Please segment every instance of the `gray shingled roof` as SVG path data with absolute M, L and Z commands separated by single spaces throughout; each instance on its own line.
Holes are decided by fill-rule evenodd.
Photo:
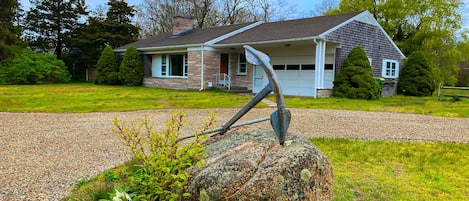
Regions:
M 121 50 L 125 50 L 128 46 L 134 46 L 138 48 L 165 47 L 172 46 L 195 45 L 202 44 L 213 39 L 231 32 L 251 24 L 253 23 L 242 23 L 244 24 L 239 24 L 224 26 L 210 28 L 198 29 L 194 29 L 193 32 L 188 33 L 179 37 L 171 38 L 172 32 L 162 33 L 152 37 L 134 42 L 130 44 L 117 48 L 116 49 L 117 51 Z
M 216 44 L 236 44 L 253 42 L 274 41 L 282 40 L 317 36 L 356 16 L 363 12 L 354 12 L 350 13 L 334 15 L 300 19 L 265 23 L 244 32 L 219 42 Z
M 317 36 L 356 16 L 362 12 L 353 12 L 351 13 L 300 19 L 275 22 L 271 22 L 265 23 L 216 43 L 216 45 L 239 44 L 243 44 L 253 42 L 263 42 L 283 40 L 311 37 Z M 240 24 L 200 29 L 194 29 L 193 32 L 175 38 L 171 37 L 172 33 L 164 33 L 117 48 L 116 51 L 122 51 L 130 46 L 134 46 L 138 48 L 151 48 L 156 47 L 160 48 L 178 46 L 199 45 L 218 37 L 240 29 L 254 23 L 245 23 Z

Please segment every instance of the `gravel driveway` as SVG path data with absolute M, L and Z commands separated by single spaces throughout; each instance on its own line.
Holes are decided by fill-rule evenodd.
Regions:
M 24 113 L 0 113 L 0 200 L 57 200 L 66 195 L 77 180 L 96 175 L 129 159 L 129 155 L 118 138 L 111 131 L 113 127 L 112 121 L 116 116 L 125 121 L 137 121 L 148 113 L 151 121 L 160 126 L 169 118 L 169 110 L 154 110 L 150 111 L 104 113 L 70 114 Z M 416 141 L 447 141 L 469 143 L 469 118 L 447 118 L 408 114 L 312 109 L 291 109 L 292 119 L 289 132 L 306 137 L 332 137 Z M 209 109 L 205 110 L 185 110 L 189 123 L 185 131 L 188 133 L 202 123 L 202 119 L 214 111 L 219 125 L 228 120 L 237 110 L 233 109 Z M 273 109 L 255 109 L 248 113 L 241 121 L 269 116 Z M 267 121 L 254 126 L 259 127 L 271 128 Z

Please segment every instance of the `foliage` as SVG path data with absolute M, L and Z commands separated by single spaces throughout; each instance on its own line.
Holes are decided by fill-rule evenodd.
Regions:
M 98 59 L 97 68 L 97 74 L 95 82 L 95 84 L 117 85 L 120 84 L 119 79 L 119 68 L 117 64 L 117 59 L 115 54 L 110 46 L 106 46 L 103 51 L 99 60 Z
M 21 32 L 20 28 L 14 24 L 16 18 L 18 14 L 18 0 L 2 0 L 0 4 L 0 67 L 4 61 L 8 59 L 12 58 L 19 53 L 19 49 L 24 45 L 20 38 Z
M 456 48 L 457 38 L 456 34 L 461 27 L 462 22 L 461 18 L 460 7 L 463 4 L 461 0 L 450 0 L 446 1 L 436 0 L 425 1 L 403 0 L 369 1 L 355 0 L 341 0 L 337 9 L 330 10 L 328 14 L 343 13 L 366 10 L 370 11 L 387 33 L 399 47 L 406 56 L 415 51 L 425 51 L 430 57 L 428 58 L 431 66 L 436 66 L 440 68 L 442 81 L 447 85 L 454 85 L 457 80 L 457 75 L 458 71 L 457 64 L 461 59 L 461 54 Z
M 143 80 L 144 74 L 143 64 L 142 63 L 137 48 L 133 46 L 129 46 L 126 51 L 122 62 L 120 66 L 119 73 L 119 79 L 124 85 L 135 86 L 141 85 Z
M 417 51 L 411 54 L 406 61 L 404 66 L 401 72 L 401 75 L 398 84 L 398 93 L 400 94 L 414 96 L 431 96 L 435 89 L 436 84 L 435 83 L 432 74 L 432 70 L 422 52 Z
M 402 142 L 380 141 L 371 141 L 340 139 L 313 138 L 312 142 L 326 155 L 334 169 L 334 195 L 333 200 L 455 200 L 465 200 L 469 194 L 469 172 L 464 170 L 469 169 L 469 158 L 465 156 L 469 149 L 469 144 L 441 142 Z
M 7 84 L 35 84 L 39 82 L 53 83 L 54 82 L 70 82 L 70 76 L 63 62 L 59 60 L 55 59 L 55 57 L 49 54 L 40 53 L 36 53 L 30 50 L 25 50 L 22 54 L 16 57 L 12 60 L 11 64 L 0 69 L 0 83 Z
M 148 116 L 144 117 L 139 125 L 122 123 L 116 118 L 114 122 L 116 129 L 113 131 L 120 136 L 142 166 L 141 169 L 130 177 L 131 184 L 130 185 L 137 195 L 137 199 L 144 200 L 174 200 L 189 195 L 185 190 L 189 176 L 188 169 L 196 166 L 200 168 L 204 162 L 204 157 L 208 156 L 204 149 L 203 143 L 207 136 L 199 136 L 195 131 L 195 136 L 191 141 L 183 143 L 179 142 L 181 129 L 186 122 L 184 118 L 184 113 L 180 111 L 176 113 L 171 113 L 171 119 L 166 124 L 166 130 L 160 132 L 154 131 L 148 120 Z M 213 113 L 211 119 L 200 129 L 203 131 L 208 129 L 215 124 Z
M 293 14 L 298 14 L 293 11 L 292 5 L 288 1 L 258 0 L 254 1 L 246 0 L 226 0 L 222 1 L 218 0 L 167 0 L 163 1 L 144 1 L 143 5 L 140 9 L 137 15 L 137 24 L 141 29 L 143 37 L 151 36 L 158 33 L 171 32 L 172 28 L 172 18 L 175 16 L 190 16 L 194 17 L 195 27 L 198 28 L 213 27 L 223 25 L 228 25 L 256 21 L 262 20 L 267 21 L 273 21 L 282 19 L 291 18 Z M 148 16 L 152 16 L 150 19 Z
M 360 47 L 356 47 L 352 49 L 343 63 L 342 68 L 336 76 L 334 83 L 334 96 L 339 97 L 344 97 L 354 99 L 368 99 L 366 100 L 379 99 L 380 96 L 378 84 L 375 79 L 367 56 L 364 50 Z
M 26 27 L 28 36 L 29 44 L 33 48 L 45 51 L 49 51 L 50 49 L 54 49 L 58 59 L 62 59 L 62 51 L 67 41 L 71 39 L 70 33 L 80 25 L 79 19 L 88 13 L 85 9 L 85 0 L 65 0 L 61 1 L 51 0 L 39 0 L 35 1 L 32 1 L 33 7 L 27 12 L 26 21 L 27 22 Z

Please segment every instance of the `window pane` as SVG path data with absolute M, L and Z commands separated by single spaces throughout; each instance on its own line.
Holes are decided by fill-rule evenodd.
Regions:
M 325 64 L 325 70 L 332 70 L 334 65 L 332 64 Z
M 246 63 L 246 59 L 245 54 L 240 54 L 239 61 L 241 63 Z
M 287 65 L 287 68 L 285 69 L 290 70 L 299 70 L 300 69 L 300 65 Z
M 245 62 L 244 64 L 240 64 L 239 69 L 239 73 L 246 73 L 246 66 L 247 66 Z
M 285 65 L 273 65 L 273 69 L 276 70 L 285 70 Z
M 183 76 L 184 60 L 183 55 L 171 55 L 170 58 L 170 75 L 173 76 Z
M 302 70 L 315 70 L 315 65 L 313 64 L 303 64 L 301 67 Z

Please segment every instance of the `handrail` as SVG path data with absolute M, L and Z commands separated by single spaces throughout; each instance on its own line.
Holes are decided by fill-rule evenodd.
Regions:
M 228 91 L 230 91 L 231 87 L 231 79 L 229 75 L 225 73 L 223 73 L 223 77 L 225 86 L 226 86 Z

